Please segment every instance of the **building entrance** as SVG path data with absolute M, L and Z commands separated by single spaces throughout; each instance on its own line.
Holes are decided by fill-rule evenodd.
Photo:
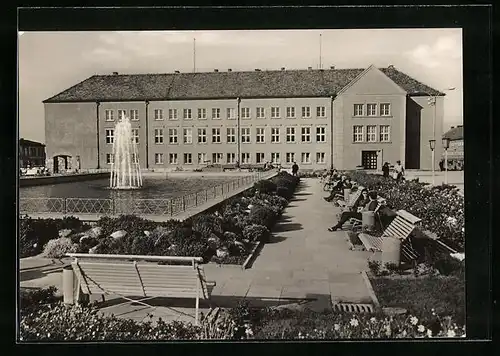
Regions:
M 377 168 L 377 151 L 362 151 L 362 166 L 366 169 L 371 169 L 376 170 Z

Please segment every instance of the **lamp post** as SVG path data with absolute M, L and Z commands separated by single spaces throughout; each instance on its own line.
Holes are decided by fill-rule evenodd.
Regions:
M 450 140 L 449 138 L 442 138 L 442 141 L 443 147 L 445 151 L 445 184 L 448 184 L 448 177 L 447 173 L 448 169 L 448 158 L 447 149 L 449 148 Z
M 430 146 L 432 157 L 432 183 L 434 186 L 435 182 L 435 169 L 434 164 L 435 154 L 434 149 L 435 151 L 435 146 L 436 140 L 432 139 L 428 141 Z

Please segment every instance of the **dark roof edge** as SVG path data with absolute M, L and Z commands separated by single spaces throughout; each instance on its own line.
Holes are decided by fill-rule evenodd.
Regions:
M 96 77 L 99 75 L 93 75 L 83 80 L 68 88 L 42 101 L 42 103 L 47 103 L 52 101 L 50 100 L 68 91 L 73 88 L 94 77 Z

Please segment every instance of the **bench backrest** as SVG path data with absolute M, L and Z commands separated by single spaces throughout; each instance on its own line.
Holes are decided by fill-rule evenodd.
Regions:
M 186 260 L 182 258 L 182 262 L 190 261 L 190 265 L 158 265 L 158 256 L 136 256 L 132 259 L 118 258 L 114 255 L 89 255 L 77 257 L 72 254 L 76 259 L 71 265 L 85 294 L 115 294 L 125 296 L 163 297 L 184 298 L 190 298 L 199 295 L 203 300 L 209 297 L 203 267 L 199 265 L 196 259 Z M 175 261 L 179 262 L 179 258 L 161 258 L 160 261 Z
M 347 206 L 349 207 L 353 207 L 357 202 L 360 199 L 361 195 L 361 191 L 363 190 L 358 188 L 358 190 L 350 195 L 350 198 L 348 203 L 347 201 Z
M 416 225 L 422 220 L 403 210 L 399 210 L 396 217 L 394 219 L 385 230 L 382 237 L 392 236 L 397 237 L 404 240 L 410 235 L 416 226 Z

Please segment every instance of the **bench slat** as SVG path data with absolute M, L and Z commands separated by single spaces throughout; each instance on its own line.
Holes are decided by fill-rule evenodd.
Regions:
M 413 224 L 417 224 L 417 223 L 421 222 L 421 219 L 404 210 L 401 210 L 397 211 L 397 214 L 406 220 Z

